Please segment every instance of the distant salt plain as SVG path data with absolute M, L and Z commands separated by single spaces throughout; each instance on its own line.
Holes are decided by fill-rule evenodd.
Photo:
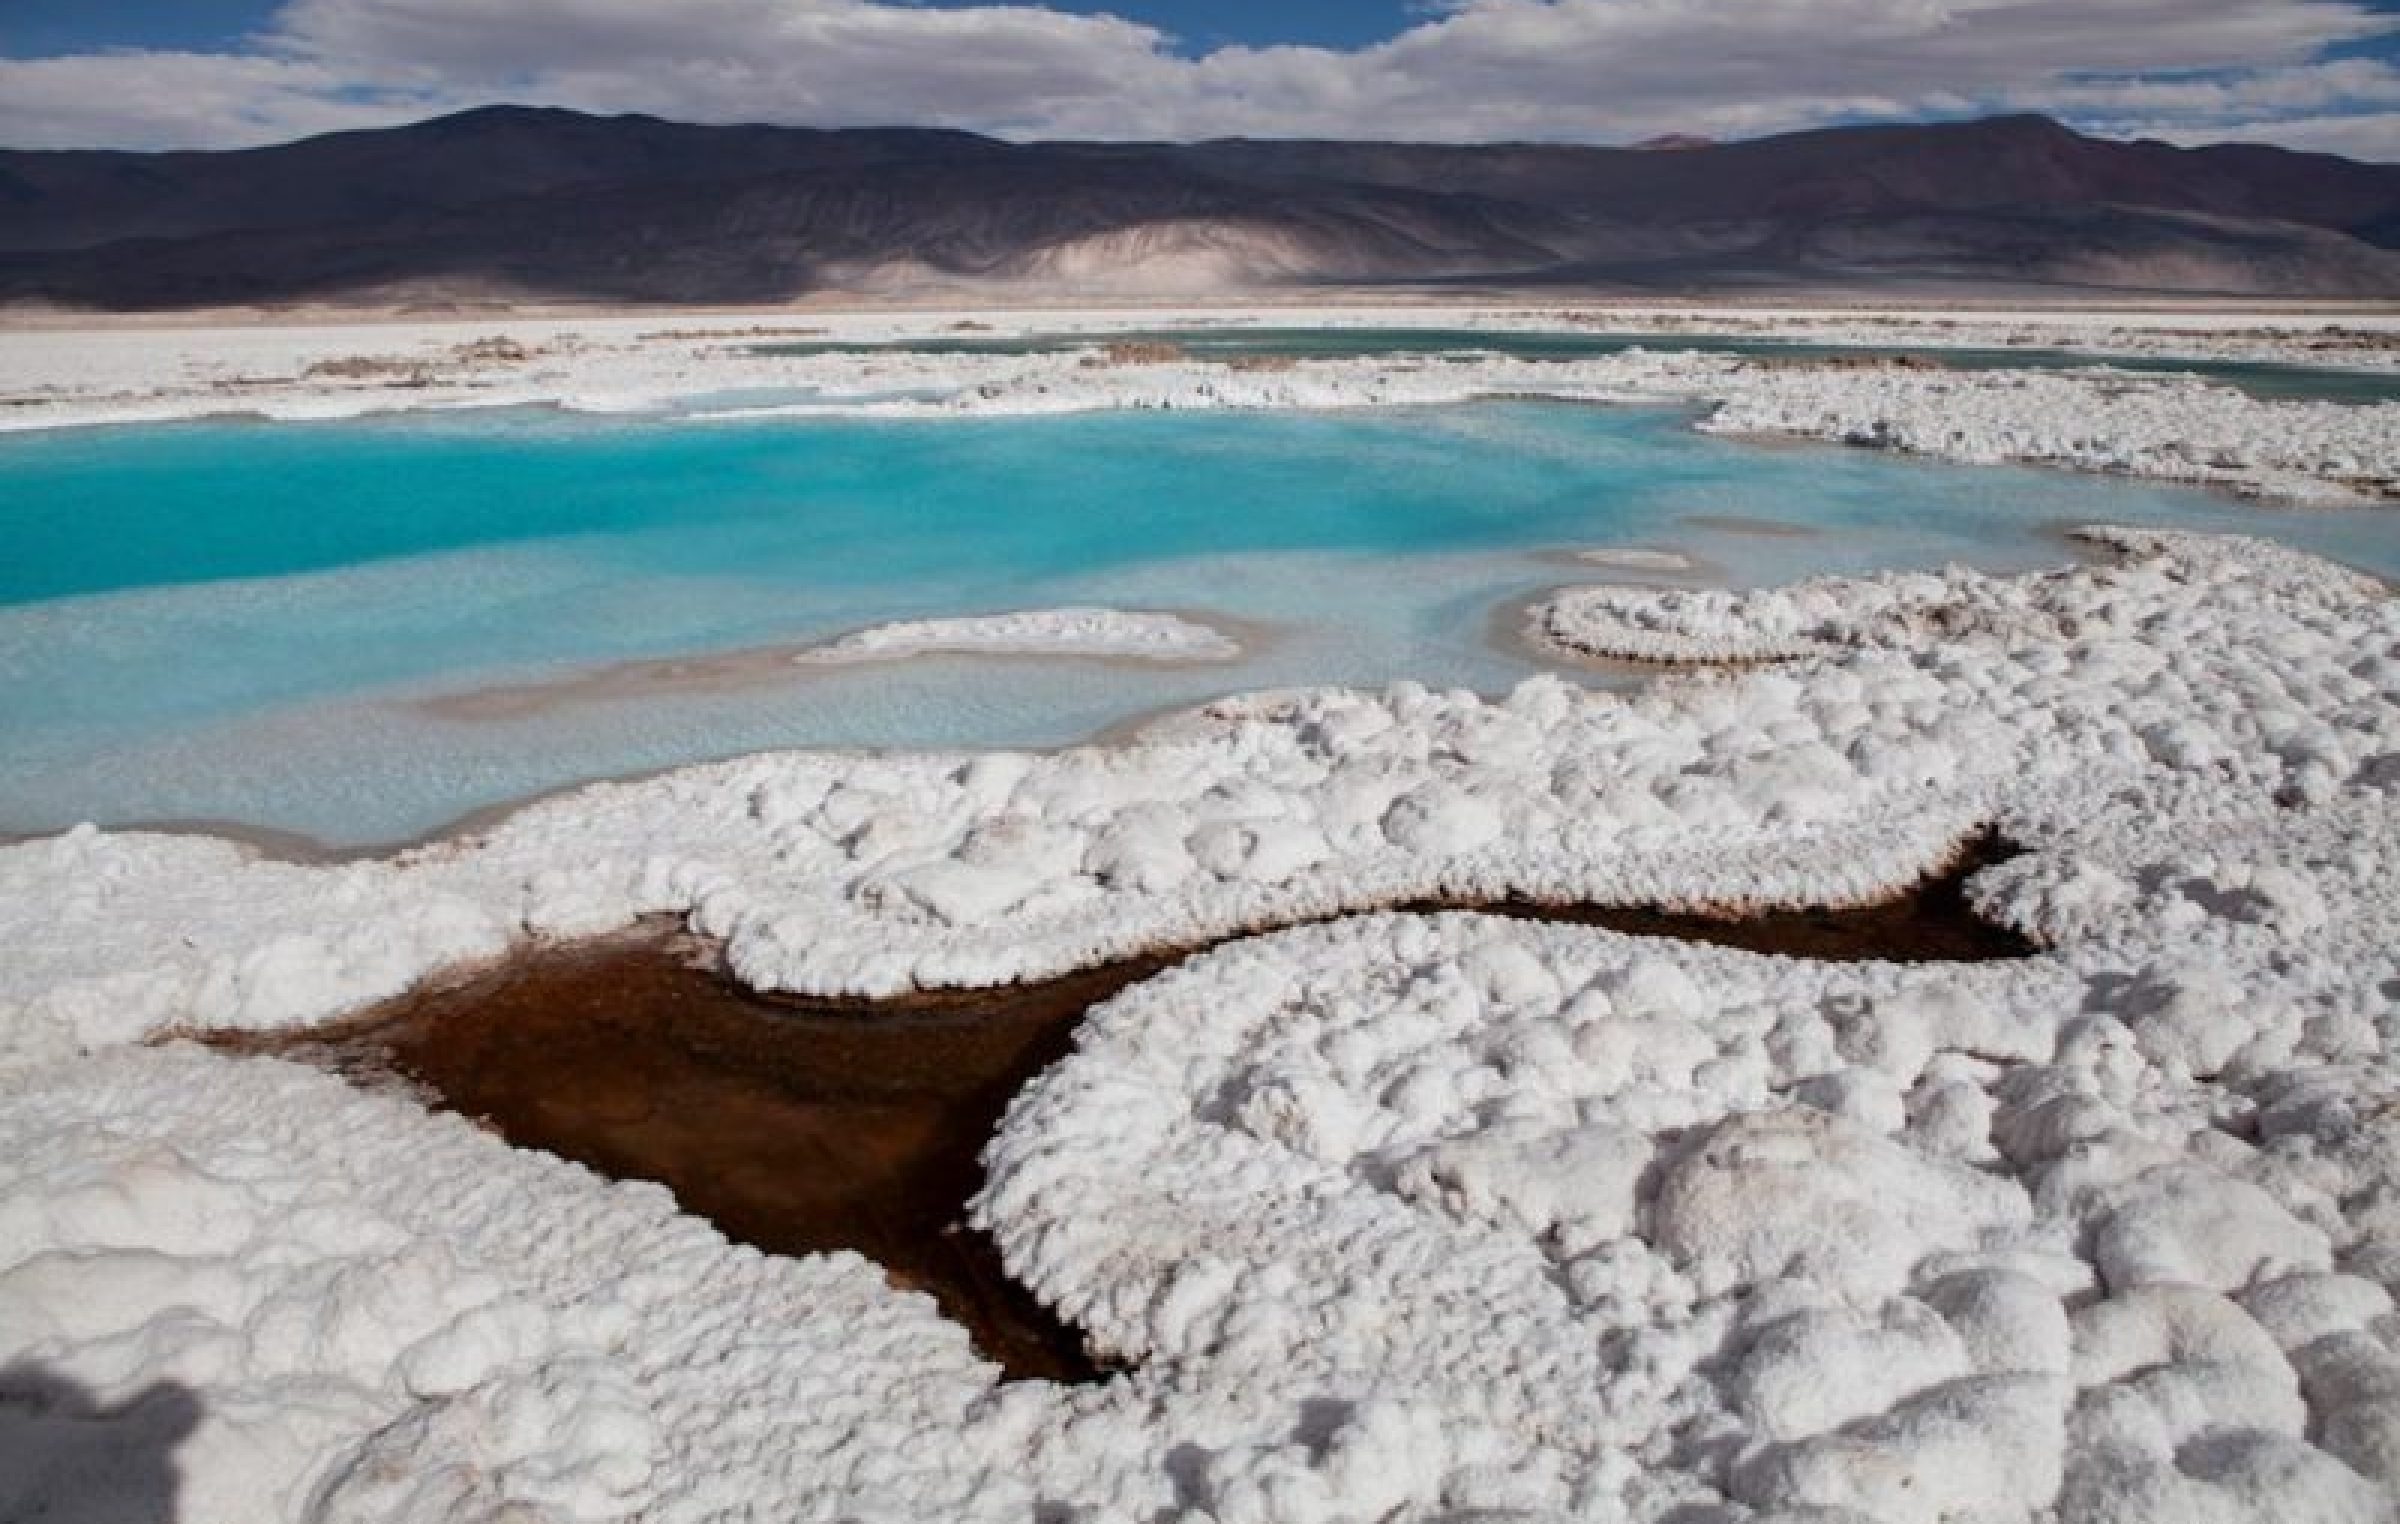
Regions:
M 313 423 L 212 422 L 63 432 L 0 441 L 0 513 L 13 554 L 0 572 L 0 830 L 34 834 L 78 823 L 215 822 L 300 833 L 337 846 L 405 840 L 475 811 L 569 784 L 772 747 L 946 748 L 1069 744 L 1160 710 L 1254 688 L 1401 680 L 1498 692 L 1543 666 L 1511 639 L 1519 604 L 1596 569 L 1561 553 L 1615 547 L 1678 555 L 1735 584 L 1960 560 L 2004 570 L 2057 562 L 2056 525 L 2100 520 L 2265 531 L 2342 560 L 2400 573 L 2395 537 L 2374 510 L 2272 515 L 2196 492 L 2031 470 L 1947 467 L 1816 447 L 1762 447 L 1695 436 L 1680 410 L 1492 402 L 1337 414 L 1229 412 L 935 420 L 600 418 L 518 409 Z M 771 659 L 677 683 L 662 662 L 821 645 L 888 622 L 1065 608 L 1161 611 L 1229 632 L 1233 658 L 1175 664 L 1014 654 L 1006 661 L 955 649 L 862 666 Z M 644 663 L 645 681 L 612 687 L 609 669 Z M 1655 564 L 1606 574 L 1682 577 Z

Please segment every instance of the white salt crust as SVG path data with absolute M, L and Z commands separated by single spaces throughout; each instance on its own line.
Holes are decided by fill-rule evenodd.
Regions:
M 2354 333 L 2230 317 L 2212 331 L 2096 315 L 2084 320 L 2001 315 L 1973 324 L 1799 314 L 1617 314 L 1597 326 L 1654 331 L 1662 348 L 1564 362 L 1432 355 L 1310 359 L 1260 369 L 1187 359 L 1113 361 L 1099 348 L 1026 355 L 889 351 L 762 355 L 778 327 L 717 322 L 668 329 L 626 319 L 450 326 L 0 332 L 0 431 L 239 414 L 303 421 L 405 411 L 544 405 L 598 414 L 676 410 L 719 419 L 831 414 L 928 419 L 1143 408 L 1335 408 L 1440 404 L 1511 395 L 1701 406 L 1711 432 L 1817 438 L 1975 462 L 2019 461 L 2204 484 L 2275 502 L 2327 505 L 2382 501 L 2400 493 L 2400 405 L 2261 400 L 2192 378 L 2103 371 L 1945 371 L 1778 358 L 1759 361 L 1670 347 L 1678 332 L 1709 331 L 1864 343 L 2102 350 L 2132 355 L 2324 361 L 2383 373 L 2400 367 L 2400 336 L 2376 320 Z M 1295 313 L 1284 322 L 1559 330 L 1563 314 Z M 999 321 L 1000 334 L 1208 320 L 1205 313 L 1015 315 Z M 927 317 L 831 320 L 831 338 L 938 337 L 945 324 Z M 1274 321 L 1252 311 L 1215 320 Z
M 1240 643 L 1209 625 L 1174 614 L 1081 607 L 896 622 L 873 626 L 794 654 L 801 664 L 851 664 L 944 654 L 1109 658 L 1174 663 L 1229 661 L 1242 655 Z
M 1667 589 L 1610 586 L 1564 589 L 1528 607 L 1524 632 L 1533 642 L 1565 654 L 1662 663 L 1733 663 L 1786 661 L 1875 646 L 1921 646 L 1967 634 L 1995 622 L 2075 617 L 2072 611 L 2046 616 L 2045 578 L 1988 578 L 1970 569 L 1936 573 L 1883 573 L 1864 577 L 1819 579 L 1759 590 Z M 1960 598 L 1961 586 L 1974 587 L 1976 597 Z
M 1209 1520 L 2390 1520 L 2400 1464 L 2400 607 L 2366 578 L 2250 540 L 2114 531 L 2115 563 L 2009 580 L 1955 572 L 1747 595 L 1687 617 L 1677 590 L 1611 595 L 1622 624 L 1756 651 L 1807 632 L 1808 656 L 1603 695 L 1537 679 L 1498 704 L 1416 688 L 1275 695 L 1217 706 L 1143 746 L 1042 756 L 757 757 L 552 799 L 471 841 L 340 867 L 276 864 L 219 841 L 81 832 L 0 853 L 0 1350 L 92 1395 L 0 1427 L 0 1517 L 133 1476 L 123 1457 L 181 1432 L 171 1383 L 198 1398 L 197 1427 L 176 1446 L 188 1518 L 333 1520 L 1130 1519 Z M 284 1064 L 133 1043 L 170 1029 L 296 1027 L 398 991 L 441 965 L 670 911 L 726 939 L 740 976 L 765 987 L 863 992 L 1036 977 L 1148 947 L 1438 893 L 1742 906 L 1863 900 L 1912 879 L 1988 822 L 2030 851 L 1974 880 L 1979 904 L 2049 944 L 2037 958 L 1966 966 L 1813 963 L 1468 915 L 1367 915 L 1231 944 L 1120 995 L 1011 1107 L 976 1208 L 1016 1274 L 1135 1372 L 1090 1390 L 998 1385 L 957 1332 L 851 1255 L 779 1259 L 728 1245 L 649 1187 L 614 1185 L 416 1107 Z
M 1727 389 L 1720 407 L 1700 425 L 1706 432 L 1810 437 L 1977 463 L 2022 462 L 2218 486 L 2266 500 L 2304 504 L 2340 504 L 2400 497 L 2400 403 L 2367 406 L 2258 400 L 2236 390 L 2184 378 L 2028 371 L 1958 373 L 1851 370 L 1807 372 L 1805 382 Z

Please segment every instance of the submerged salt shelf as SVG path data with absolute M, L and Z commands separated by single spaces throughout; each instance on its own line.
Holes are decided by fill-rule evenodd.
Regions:
M 1513 605 L 1583 571 L 1537 553 L 1627 544 L 1685 554 L 1740 583 L 1963 559 L 2004 568 L 2053 559 L 2050 525 L 2096 519 L 2264 530 L 2353 563 L 2400 573 L 2394 535 L 2369 512 L 2264 517 L 2214 497 L 2047 472 L 1954 469 L 1816 448 L 1765 449 L 1692 436 L 1682 414 L 1528 402 L 1386 412 L 680 424 L 514 412 L 309 425 L 217 424 L 57 434 L 0 441 L 0 518 L 15 554 L 0 563 L 0 830 L 49 831 L 80 821 L 232 820 L 351 844 L 409 837 L 479 808 L 575 782 L 775 746 L 1018 746 L 1069 743 L 1148 712 L 1242 689 L 1408 679 L 1495 692 L 1540 668 L 1511 643 Z M 1275 632 L 1232 661 L 1145 669 L 1016 658 L 999 684 L 988 661 L 955 653 L 860 668 L 753 664 L 735 681 L 700 659 L 718 651 L 811 644 L 884 622 L 1076 606 L 1189 612 Z M 1797 538 L 1752 534 L 1738 521 L 1762 515 L 1817 531 Z

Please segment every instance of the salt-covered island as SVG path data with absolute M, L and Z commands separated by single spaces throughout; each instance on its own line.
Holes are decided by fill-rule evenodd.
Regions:
M 1624 693 L 1542 676 L 1506 692 L 1314 689 L 1223 700 L 1121 744 L 1021 753 L 768 753 L 577 789 L 404 854 L 302 863 L 213 837 L 77 829 L 0 852 L 0 1357 L 20 1377 L 0 1439 L 0 1517 L 144 1517 L 165 1454 L 189 1520 L 1366 1520 L 2391 1521 L 2400 1472 L 2400 606 L 2377 578 L 2258 539 L 2088 525 L 2048 572 L 1899 572 L 1774 587 L 1573 586 L 1525 614 L 1536 645 L 1656 666 Z M 0 332 L 1 427 L 29 429 L 239 413 L 281 419 L 524 404 L 681 417 L 843 409 L 925 419 L 1125 407 L 1354 408 L 1516 394 L 1689 406 L 1700 429 L 2207 483 L 2280 514 L 2400 492 L 2400 405 L 2263 399 L 2204 376 L 1749 358 L 1677 346 L 1701 317 L 1614 312 L 1654 342 L 1589 360 L 1353 357 L 1238 365 L 1108 339 L 1123 314 L 809 316 L 808 326 L 874 346 L 779 353 L 778 319 Z M 933 1020 L 957 994 L 1123 972 L 1003 1110 L 963 1223 L 1081 1348 L 1083 1379 L 1009 1378 L 931 1298 L 857 1252 L 762 1253 L 647 1185 L 524 1147 L 426 1090 L 335 1061 L 359 1023 L 541 954 L 634 937 L 811 1020 Z M 1963 324 L 1831 311 L 1718 319 L 1793 338 L 1918 347 L 2036 344 L 2143 361 L 2317 361 L 2393 373 L 2393 323 L 1993 314 Z M 889 626 L 808 653 L 813 662 L 970 650 L 1207 662 L 1237 648 L 1200 616 L 1075 609 Z M 1737 931 L 1906 900 L 1946 881 L 1978 939 L 1937 955 L 1904 918 L 1840 943 Z M 1276 313 L 1272 322 L 1540 329 L 1557 313 Z M 908 346 L 963 322 L 1093 339 L 1024 353 L 930 353 Z M 1676 550 L 1596 551 L 1575 580 L 1676 582 Z
M 1168 662 L 1218 662 L 1240 654 L 1240 644 L 1232 637 L 1208 624 L 1168 613 L 1089 608 L 1067 608 L 896 622 L 871 627 L 793 654 L 792 660 L 809 665 L 903 660 L 928 654 L 1035 655 Z

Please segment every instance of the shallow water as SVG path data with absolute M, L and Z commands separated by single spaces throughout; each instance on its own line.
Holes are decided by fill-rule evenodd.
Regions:
M 2356 405 L 2400 400 L 2400 375 L 2268 362 L 2202 361 L 2146 357 L 2103 357 L 2067 350 L 2031 347 L 1977 348 L 1843 344 L 1716 334 L 1578 332 L 1413 328 L 1297 328 L 1234 327 L 1165 329 L 1001 337 L 944 337 L 889 344 L 832 342 L 759 345 L 760 353 L 787 355 L 903 350 L 922 353 L 1015 354 L 1056 352 L 1115 341 L 1173 343 L 1195 357 L 1223 360 L 1244 357 L 1339 358 L 1484 352 L 1533 361 L 1591 359 L 1638 348 L 1813 360 L 1882 356 L 1921 358 L 1959 369 L 2081 369 L 2105 367 L 2142 373 L 2195 374 L 2266 399 L 2320 400 Z
M 2271 513 L 2201 494 L 2050 472 L 1958 468 L 1815 446 L 1757 446 L 1698 437 L 1679 413 L 1516 402 L 1388 412 L 1123 414 L 925 422 L 797 418 L 714 424 L 514 412 L 309 424 L 210 423 L 19 436 L 0 446 L 0 831 L 174 820 L 239 821 L 351 844 L 406 838 L 478 808 L 572 782 L 776 746 L 963 746 L 1064 744 L 1153 709 L 1253 687 L 1410 679 L 1496 691 L 1541 668 L 1493 634 L 1511 604 L 1554 584 L 1624 575 L 1558 564 L 1551 551 L 1611 544 L 1674 546 L 1740 582 L 1963 559 L 2010 568 L 2064 560 L 2051 525 L 2102 520 L 2253 530 L 2400 575 L 2400 539 L 2376 513 Z M 763 669 L 758 681 L 616 700 L 589 682 L 491 717 L 428 700 L 567 678 L 613 662 L 815 640 L 877 620 L 1070 603 L 1177 609 L 1267 628 L 1243 661 L 1172 669 L 1120 662 L 944 658 L 851 668 Z M 1743 521 L 1806 526 L 1812 535 L 1765 535 Z
M 737 1240 L 782 1254 L 850 1248 L 872 1257 L 900 1284 L 928 1291 L 1011 1376 L 1085 1381 L 1101 1374 L 1079 1336 L 1008 1278 L 992 1243 L 967 1225 L 970 1198 L 983 1184 L 980 1157 L 1015 1094 L 1067 1051 L 1084 1012 L 1191 951 L 1165 950 L 1031 984 L 863 1001 L 759 995 L 716 971 L 717 953 L 666 924 L 594 943 L 533 949 L 461 980 L 446 980 L 314 1033 L 228 1041 L 235 1052 L 279 1052 L 375 1085 L 396 1078 L 523 1146 L 548 1150 L 615 1177 L 655 1180 Z M 1472 908 L 1802 958 L 1981 962 L 2030 954 L 2031 943 L 1974 915 L 1962 885 L 1977 870 L 2010 855 L 2004 843 L 1986 837 L 1942 872 L 1890 900 L 1866 907 L 1793 909 L 1726 919 L 1642 908 L 1519 904 Z

